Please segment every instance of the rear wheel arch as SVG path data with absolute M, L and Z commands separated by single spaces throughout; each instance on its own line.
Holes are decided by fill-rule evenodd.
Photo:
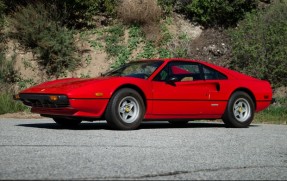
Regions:
M 233 94 L 237 92 L 244 92 L 248 94 L 252 100 L 254 105 L 255 111 L 257 106 L 256 103 L 256 99 L 253 93 L 249 89 L 245 88 L 238 88 L 232 92 L 229 97 L 229 100 Z

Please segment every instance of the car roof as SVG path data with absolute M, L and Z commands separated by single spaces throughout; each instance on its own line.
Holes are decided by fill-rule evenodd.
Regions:
M 167 58 L 162 60 L 166 61 L 164 62 L 178 61 L 182 61 L 199 63 L 205 65 L 214 69 L 226 75 L 230 79 L 232 77 L 236 79 L 254 79 L 253 77 L 243 74 L 234 70 L 229 69 L 222 66 L 221 66 L 211 63 L 201 60 L 188 59 L 184 58 Z
M 141 59 L 138 61 L 162 61 L 166 62 L 175 61 L 180 61 L 195 62 L 199 62 L 201 63 L 205 61 L 201 60 L 198 60 L 183 58 L 158 58 L 154 59 Z
M 255 80 L 255 78 L 241 73 L 231 69 L 211 63 L 208 62 L 203 60 L 199 60 L 183 58 L 158 58 L 154 59 L 142 59 L 142 61 L 164 61 L 165 63 L 165 64 L 173 61 L 190 62 L 199 63 L 205 65 L 218 71 L 224 74 L 229 78 L 227 79 L 250 79 L 248 80 L 252 79 Z
M 152 61 L 164 61 L 166 63 L 174 61 L 189 62 L 200 63 L 216 69 L 219 69 L 217 68 L 221 69 L 223 68 L 224 70 L 224 67 L 218 66 L 214 64 L 207 62 L 203 60 L 188 59 L 186 58 L 159 58 L 155 59 L 142 59 L 138 61 L 143 61 L 147 62 Z

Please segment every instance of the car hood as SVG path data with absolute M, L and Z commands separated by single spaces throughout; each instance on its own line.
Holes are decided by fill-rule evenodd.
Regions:
M 112 77 L 100 77 L 96 78 L 88 78 L 90 79 L 82 78 L 72 78 L 60 79 L 52 81 L 45 82 L 41 84 L 31 87 L 21 92 L 22 93 L 37 93 L 41 94 L 41 93 L 60 94 L 66 94 L 72 90 L 74 90 L 81 87 L 92 84 L 96 84 L 103 81 L 108 79 L 112 79 Z

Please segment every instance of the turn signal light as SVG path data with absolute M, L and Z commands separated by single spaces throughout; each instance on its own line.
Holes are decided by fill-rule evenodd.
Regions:
M 13 96 L 14 101 L 15 100 L 19 100 L 20 98 L 20 96 L 21 95 L 17 94 Z
M 58 101 L 59 99 L 59 97 L 54 95 L 49 96 L 50 100 L 53 101 Z

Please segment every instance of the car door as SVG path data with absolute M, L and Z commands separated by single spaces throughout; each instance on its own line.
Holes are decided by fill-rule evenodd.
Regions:
M 202 69 L 204 77 L 205 83 L 205 87 L 207 88 L 208 94 L 208 105 L 206 106 L 206 110 L 203 111 L 206 112 L 206 114 L 221 115 L 224 113 L 228 100 L 228 77 L 223 74 L 207 66 L 203 65 L 202 64 Z
M 152 83 L 153 87 L 153 114 L 158 115 L 163 115 L 173 117 L 191 117 L 195 115 L 200 115 L 205 113 L 205 111 L 209 97 L 209 91 L 205 83 L 202 73 L 201 69 L 200 64 L 191 62 L 184 62 L 177 61 L 168 63 L 166 66 L 154 79 Z

